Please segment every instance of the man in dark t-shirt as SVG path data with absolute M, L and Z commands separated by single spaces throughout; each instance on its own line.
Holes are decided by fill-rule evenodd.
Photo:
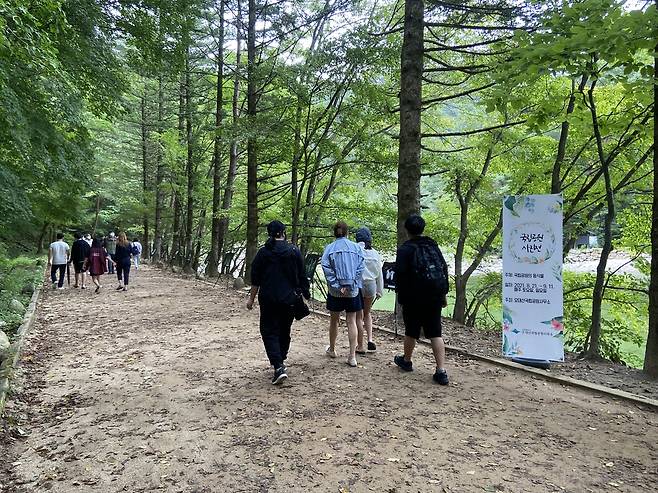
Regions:
M 412 215 L 404 223 L 410 239 L 398 248 L 396 260 L 395 273 L 396 290 L 398 297 L 398 301 L 402 306 L 403 319 L 405 326 L 404 355 L 395 356 L 394 361 L 403 371 L 413 371 L 412 354 L 422 329 L 426 338 L 430 340 L 436 363 L 436 370 L 433 376 L 434 381 L 446 386 L 449 382 L 447 373 L 444 367 L 445 361 L 445 345 L 442 337 L 441 324 L 441 308 L 447 306 L 446 293 L 438 290 L 430 289 L 419 278 L 414 266 L 416 253 L 419 248 L 431 249 L 443 272 L 443 279 L 448 279 L 447 265 L 439 248 L 434 240 L 422 235 L 425 227 L 425 220 L 418 215 Z
M 75 273 L 75 288 L 79 287 L 79 281 L 81 277 L 81 289 L 86 289 L 85 283 L 86 277 L 84 266 L 85 259 L 89 256 L 90 246 L 80 233 L 76 232 L 74 235 L 75 240 L 72 246 L 71 253 L 71 261 L 73 265 Z

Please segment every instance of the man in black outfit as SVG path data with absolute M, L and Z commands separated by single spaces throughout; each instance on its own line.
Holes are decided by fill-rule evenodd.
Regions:
M 397 251 L 395 274 L 396 290 L 399 302 L 402 306 L 403 319 L 405 326 L 404 355 L 395 356 L 394 361 L 403 371 L 413 371 L 412 354 L 422 329 L 426 337 L 430 340 L 436 363 L 436 370 L 433 376 L 434 381 L 445 386 L 449 383 L 447 372 L 444 367 L 445 361 L 445 347 L 441 331 L 441 308 L 447 306 L 446 298 L 448 274 L 447 265 L 437 244 L 433 239 L 422 235 L 426 222 L 418 215 L 412 215 L 405 222 L 405 227 L 410 237 Z M 440 282 L 426 282 L 423 278 L 425 272 L 435 268 L 438 270 L 433 275 L 434 279 L 443 280 L 444 285 L 437 287 Z M 435 259 L 429 269 L 421 264 L 428 259 Z
M 279 221 L 273 221 L 266 227 L 269 238 L 264 247 L 259 250 L 252 264 L 250 297 L 247 303 L 247 309 L 252 310 L 257 294 L 260 307 L 260 331 L 268 358 L 275 371 L 272 381 L 274 385 L 282 383 L 287 377 L 287 370 L 284 364 L 289 350 L 291 328 L 294 317 L 294 306 L 300 293 L 308 300 L 310 296 L 309 283 L 304 272 L 303 260 L 299 249 L 286 241 L 285 225 Z
M 86 274 L 83 266 L 86 258 L 89 256 L 90 251 L 90 247 L 88 243 L 78 231 L 74 235 L 75 240 L 72 245 L 71 254 L 71 261 L 73 264 L 75 275 L 75 282 L 74 286 L 76 289 L 79 285 L 79 279 L 81 276 L 81 289 L 86 289 L 85 282 Z

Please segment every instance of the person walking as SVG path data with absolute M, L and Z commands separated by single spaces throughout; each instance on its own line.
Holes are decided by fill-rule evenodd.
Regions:
M 357 314 L 358 343 L 356 353 L 359 354 L 365 354 L 365 349 L 363 343 L 364 329 L 367 336 L 367 350 L 371 352 L 376 351 L 376 345 L 373 338 L 373 327 L 371 310 L 374 302 L 383 296 L 383 284 L 382 261 L 381 255 L 372 246 L 372 235 L 370 231 L 367 227 L 363 227 L 356 231 L 355 240 L 362 247 L 364 256 L 364 267 L 362 277 L 362 283 L 361 294 L 363 305 L 363 310 Z
M 120 232 L 116 243 L 114 259 L 119 286 L 115 289 L 126 291 L 128 290 L 129 278 L 131 265 L 132 245 L 128 240 L 126 235 L 124 232 Z
M 85 241 L 91 249 L 91 247 L 93 242 L 91 234 L 88 233 L 84 235 L 84 239 Z
M 440 249 L 434 240 L 426 236 L 422 236 L 425 226 L 425 220 L 420 215 L 413 215 L 406 219 L 404 226 L 410 237 L 397 251 L 395 274 L 396 291 L 398 296 L 398 301 L 402 306 L 402 314 L 405 327 L 404 354 L 393 357 L 395 364 L 405 371 L 413 371 L 412 354 L 422 329 L 426 338 L 430 340 L 436 364 L 433 380 L 442 385 L 448 385 L 449 381 L 445 366 L 445 345 L 442 337 L 441 322 L 441 308 L 447 306 L 446 295 L 448 291 L 448 268 Z
M 107 267 L 108 261 L 111 265 L 114 262 L 109 258 L 100 238 L 97 237 L 93 239 L 92 244 L 84 264 L 84 268 L 89 271 L 92 281 L 96 287 L 95 292 L 97 294 L 99 293 L 102 286 L 100 282 L 101 275 L 107 272 Z
M 70 247 L 64 240 L 64 234 L 60 232 L 56 236 L 56 241 L 51 243 L 49 247 L 48 266 L 50 266 L 51 274 L 52 288 L 55 289 L 63 290 L 64 278 L 67 264 L 68 264 L 70 256 Z M 57 277 L 57 273 L 59 273 L 59 278 Z
M 74 287 L 78 288 L 80 284 L 81 289 L 86 289 L 85 281 L 86 277 L 85 261 L 88 257 L 91 248 L 87 242 L 78 231 L 74 235 L 75 240 L 71 249 L 71 261 L 73 265 L 75 274 L 75 282 Z
M 139 265 L 141 256 L 143 248 L 142 245 L 137 237 L 133 238 L 132 246 L 133 262 L 134 260 L 135 269 L 137 272 Z
M 114 232 L 110 232 L 106 238 L 105 238 L 103 246 L 104 246 L 108 255 L 112 262 L 108 262 L 108 274 L 114 274 L 115 260 L 116 246 L 117 242 L 116 237 Z
M 337 357 L 335 346 L 341 312 L 345 310 L 347 323 L 350 350 L 347 363 L 351 367 L 357 367 L 356 355 L 357 341 L 357 313 L 362 310 L 362 303 L 359 291 L 361 287 L 362 275 L 364 267 L 364 257 L 362 248 L 348 239 L 348 225 L 342 221 L 338 221 L 334 226 L 333 230 L 336 240 L 325 247 L 321 261 L 322 268 L 328 285 L 328 292 L 326 306 L 331 315 L 329 331 L 329 345 L 326 349 L 326 354 L 333 359 Z
M 304 273 L 303 259 L 298 248 L 286 241 L 285 224 L 275 220 L 268 224 L 267 229 L 269 237 L 265 245 L 257 253 L 252 264 L 251 277 L 252 286 L 246 308 L 252 310 L 257 295 L 260 308 L 260 332 L 270 364 L 275 369 L 271 384 L 278 385 L 288 378 L 285 365 L 291 341 L 291 328 L 294 317 L 294 308 L 301 294 L 306 299 L 310 298 L 309 282 Z

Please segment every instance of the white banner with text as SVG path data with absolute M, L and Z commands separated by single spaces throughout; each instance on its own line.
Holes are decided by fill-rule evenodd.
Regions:
M 503 328 L 502 352 L 505 357 L 550 361 L 564 361 L 562 254 L 562 240 L 563 203 L 560 195 L 505 196 L 503 203 L 503 270 L 502 274 Z

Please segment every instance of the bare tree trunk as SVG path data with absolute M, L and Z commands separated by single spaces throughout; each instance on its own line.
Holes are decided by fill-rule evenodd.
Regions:
M 258 246 L 258 204 L 257 181 L 258 176 L 257 145 L 253 130 L 249 135 L 247 143 L 247 230 L 245 281 L 250 284 L 251 280 L 251 264 L 256 254 Z M 256 11 L 255 0 L 249 0 L 247 48 L 248 57 L 247 78 L 247 109 L 249 124 L 252 128 L 255 124 L 257 97 L 256 76 L 255 72 L 256 66 Z
M 658 62 L 658 44 L 654 52 L 654 84 L 653 89 L 654 93 L 653 122 L 653 193 L 651 239 L 651 264 L 649 294 L 649 324 L 644 366 L 644 371 L 654 378 L 658 378 L 658 143 Z M 654 2 L 658 9 L 658 0 Z
M 552 171 L 551 190 L 551 194 L 559 194 L 562 190 L 561 176 L 562 166 L 566 153 L 569 132 L 570 126 L 569 117 L 573 112 L 575 108 L 576 94 L 575 80 L 572 80 L 572 84 L 570 96 L 568 101 L 565 119 L 562 123 L 556 158 Z M 578 92 L 583 91 L 588 78 L 587 74 L 583 74 L 579 85 Z
M 98 225 L 100 211 L 101 205 L 101 198 L 100 193 L 97 193 L 96 200 L 95 217 L 94 224 L 92 232 L 92 236 L 95 236 Z
M 182 257 L 180 252 L 181 246 L 180 224 L 181 222 L 181 204 L 179 191 L 175 189 L 173 193 L 173 225 L 172 244 L 170 252 L 170 263 L 173 265 L 181 265 L 181 261 Z
M 159 140 L 156 155 L 156 172 L 155 195 L 155 208 L 153 262 L 160 262 L 162 255 L 163 234 L 162 215 L 164 197 L 163 185 L 164 175 L 164 162 L 162 154 L 162 148 Z M 158 113 L 157 128 L 160 135 L 163 129 L 164 103 L 163 78 L 161 72 L 158 77 Z
M 150 249 L 149 226 L 149 199 L 148 160 L 147 156 L 148 152 L 148 134 L 147 125 L 146 102 L 146 88 L 144 88 L 144 93 L 141 98 L 141 120 L 140 124 L 141 136 L 142 168 L 142 191 L 143 213 L 143 247 L 144 258 L 148 258 Z
M 609 165 L 610 161 L 604 154 L 603 141 L 600 131 L 594 97 L 595 81 L 590 86 L 587 94 L 594 132 L 596 139 L 598 157 L 602 167 L 605 184 L 607 209 L 604 226 L 604 242 L 599 262 L 597 268 L 597 273 L 593 291 L 591 323 L 589 334 L 589 343 L 585 353 L 588 358 L 600 358 L 600 344 L 601 328 L 602 308 L 605 285 L 606 268 L 609 255 L 613 248 L 612 241 L 612 225 L 615 219 L 614 193 L 611 181 Z
M 221 248 L 219 244 L 221 232 L 221 219 L 220 215 L 221 197 L 221 147 L 220 130 L 222 125 L 223 103 L 223 87 L 224 79 L 223 75 L 224 59 L 224 13 L 225 5 L 224 0 L 220 0 L 220 11 L 219 15 L 220 19 L 217 61 L 216 103 L 215 112 L 215 130 L 213 156 L 213 186 L 212 209 L 211 244 L 211 249 L 208 255 L 208 261 L 206 269 L 206 275 L 216 277 L 218 274 L 218 265 L 220 260 Z
M 299 220 L 300 213 L 301 195 L 299 191 L 299 164 L 301 160 L 301 124 L 302 108 L 301 101 L 298 99 L 295 118 L 295 128 L 292 165 L 291 170 L 291 200 L 292 204 L 291 219 L 292 226 L 291 237 L 291 241 L 294 245 L 298 243 L 300 229 Z
M 239 112 L 240 74 L 241 52 L 241 1 L 237 0 L 236 13 L 236 66 L 233 84 L 232 107 L 232 124 L 234 135 L 230 147 L 229 164 L 223 198 L 222 199 L 220 224 L 217 249 L 218 249 L 219 260 L 223 262 L 223 254 L 225 250 L 225 244 L 229 226 L 230 219 L 228 213 L 232 205 L 234 189 L 234 184 L 237 172 L 238 160 L 238 144 L 236 136 Z
M 420 189 L 421 167 L 420 159 L 421 145 L 421 114 L 422 92 L 424 23 L 424 0 L 405 0 L 404 33 L 401 55 L 400 122 L 398 180 L 397 244 L 401 245 L 407 238 L 407 234 L 403 224 L 407 217 L 420 212 Z
M 38 239 L 37 246 L 37 254 L 41 254 L 43 252 L 44 246 L 44 241 L 48 230 L 49 224 L 49 223 L 45 221 Z
M 192 112 L 191 89 L 190 66 L 190 49 L 188 44 L 185 60 L 185 107 L 186 129 L 187 156 L 186 161 L 186 167 L 187 187 L 185 241 L 185 268 L 188 272 L 192 269 L 193 245 L 194 198 L 194 181 L 195 177 L 193 147 L 192 136 Z

